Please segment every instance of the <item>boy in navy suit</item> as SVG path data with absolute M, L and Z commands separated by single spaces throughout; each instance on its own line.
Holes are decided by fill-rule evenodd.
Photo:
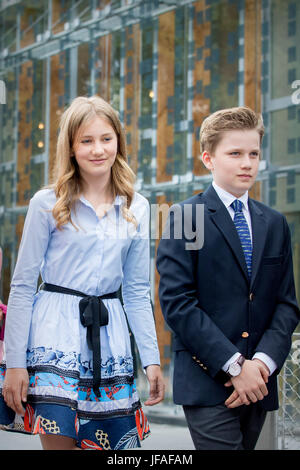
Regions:
M 254 449 L 268 410 L 278 409 L 277 377 L 291 348 L 291 336 L 299 321 L 299 311 L 295 295 L 290 235 L 285 216 L 248 197 L 248 191 L 254 183 L 258 172 L 264 126 L 261 116 L 245 106 L 218 111 L 204 120 L 199 134 L 203 163 L 213 176 L 213 183 L 206 191 L 170 208 L 166 230 L 159 244 L 157 255 L 157 268 L 160 275 L 159 295 L 164 318 L 173 331 L 173 348 L 175 352 L 173 396 L 175 403 L 182 405 L 196 449 Z M 203 219 L 197 216 L 199 206 L 204 207 Z M 194 233 L 194 241 L 187 238 L 189 233 Z M 191 225 L 192 231 L 185 228 L 186 223 Z

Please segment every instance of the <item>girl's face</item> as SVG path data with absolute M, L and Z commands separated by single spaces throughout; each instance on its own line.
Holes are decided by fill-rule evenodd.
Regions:
M 87 123 L 84 127 L 79 130 L 75 139 L 74 150 L 75 158 L 79 167 L 81 176 L 86 180 L 92 178 L 109 178 L 111 173 L 111 169 L 115 161 L 118 148 L 118 138 L 113 128 L 105 118 L 95 117 Z

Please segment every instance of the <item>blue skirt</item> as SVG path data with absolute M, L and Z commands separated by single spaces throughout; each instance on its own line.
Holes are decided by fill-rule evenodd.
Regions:
M 99 389 L 100 397 L 95 396 L 92 387 L 92 381 L 76 377 L 71 373 L 69 377 L 50 370 L 46 366 L 44 371 L 29 370 L 29 376 L 30 380 L 25 415 L 24 417 L 17 415 L 5 403 L 2 394 L 2 386 L 5 375 L 5 365 L 0 366 L 0 429 L 33 434 L 54 434 L 74 438 L 77 446 L 83 449 L 106 450 L 117 450 L 141 447 L 140 442 L 150 434 L 149 424 L 142 410 L 140 401 L 136 397 L 136 386 L 133 377 L 119 377 L 103 380 Z M 51 395 L 51 386 L 54 390 Z M 131 407 L 127 406 L 130 401 Z M 126 403 L 126 407 L 121 406 Z M 46 390 L 47 394 L 42 393 Z

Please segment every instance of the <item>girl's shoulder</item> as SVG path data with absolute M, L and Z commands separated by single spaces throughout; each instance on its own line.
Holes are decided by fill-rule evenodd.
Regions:
M 129 210 L 133 212 L 136 217 L 140 217 L 144 214 L 149 212 L 149 204 L 148 200 L 144 196 L 137 192 L 135 192 L 132 201 L 131 205 Z
M 135 192 L 133 197 L 132 202 L 129 208 L 129 212 L 133 215 L 138 228 L 138 232 L 141 232 L 142 229 L 148 231 L 147 227 L 148 227 L 150 219 L 150 206 L 148 200 L 144 196 L 139 193 Z
M 48 209 L 52 209 L 56 202 L 56 196 L 53 188 L 43 188 L 36 192 L 32 197 L 30 201 L 30 204 L 36 207 L 40 207 Z
M 141 194 L 137 192 L 135 192 L 133 197 L 131 206 L 138 206 L 142 207 L 147 208 L 149 207 L 149 203 L 146 197 Z

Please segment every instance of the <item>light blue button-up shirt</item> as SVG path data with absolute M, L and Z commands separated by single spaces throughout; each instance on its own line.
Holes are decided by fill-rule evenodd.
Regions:
M 37 192 L 30 202 L 25 222 L 16 265 L 12 280 L 8 304 L 5 338 L 6 364 L 8 368 L 26 367 L 26 353 L 30 339 L 35 336 L 35 322 L 45 323 L 44 331 L 39 325 L 39 335 L 44 336 L 44 342 L 51 341 L 47 334 L 47 323 L 51 332 L 51 311 L 49 307 L 49 300 L 51 295 L 51 306 L 56 305 L 63 321 L 57 327 L 57 334 L 69 334 L 64 318 L 71 318 L 70 315 L 77 316 L 78 312 L 67 312 L 66 308 L 74 308 L 73 297 L 61 294 L 42 291 L 36 292 L 39 273 L 44 282 L 50 283 L 78 290 L 90 295 L 101 295 L 117 291 L 121 284 L 125 311 L 139 351 L 143 367 L 160 363 L 153 315 L 150 300 L 149 267 L 149 202 L 136 192 L 130 210 L 138 224 L 137 229 L 132 223 L 125 220 L 121 212 L 122 198 L 117 196 L 112 207 L 103 218 L 99 219 L 92 205 L 82 195 L 76 203 L 75 209 L 72 213 L 72 219 L 78 230 L 68 223 L 59 231 L 51 212 L 56 200 L 53 189 L 44 189 Z M 119 315 L 122 307 L 118 299 L 103 301 L 107 304 L 112 325 L 114 312 Z M 62 297 L 71 297 L 70 302 L 62 304 Z M 118 337 L 111 340 L 118 344 Z M 40 337 L 34 341 L 42 341 Z M 61 333 L 60 328 L 66 329 Z M 72 337 L 67 341 L 72 342 Z

